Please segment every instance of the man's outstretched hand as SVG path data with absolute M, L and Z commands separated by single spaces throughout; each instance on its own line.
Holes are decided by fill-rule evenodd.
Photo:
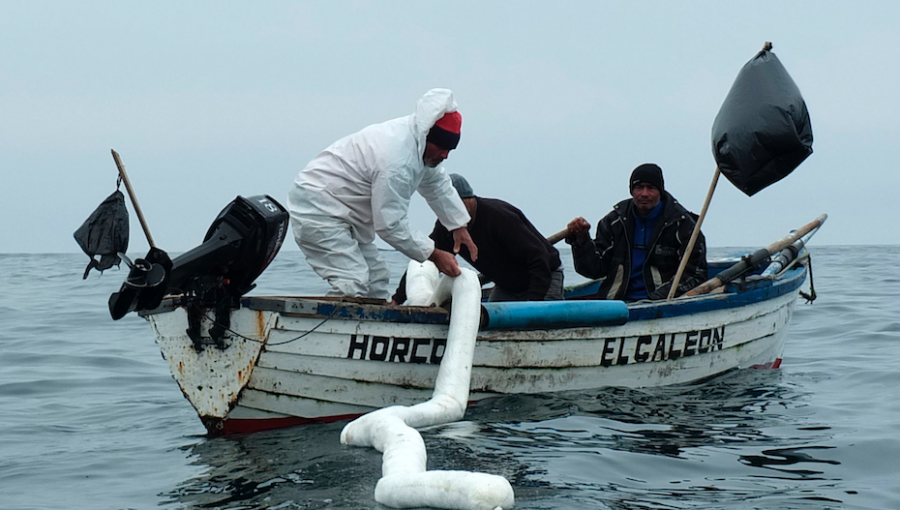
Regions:
M 464 226 L 452 231 L 454 240 L 454 249 L 453 247 L 454 254 L 458 254 L 460 250 L 461 246 L 465 245 L 469 252 L 472 262 L 476 261 L 478 257 L 478 249 L 471 237 L 466 226 Z

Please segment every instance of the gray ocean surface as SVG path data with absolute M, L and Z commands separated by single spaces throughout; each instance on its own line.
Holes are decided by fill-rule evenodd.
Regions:
M 737 370 L 701 384 L 638 390 L 603 388 L 587 392 L 518 396 L 485 401 L 469 407 L 464 422 L 423 430 L 429 469 L 471 470 L 503 475 L 512 483 L 519 509 L 900 509 L 900 262 L 900 246 L 814 246 L 810 246 L 817 299 L 811 306 L 798 297 L 780 370 Z M 81 254 L 0 256 L 0 509 L 385 509 L 374 501 L 374 488 L 381 471 L 381 454 L 372 449 L 342 446 L 338 438 L 344 423 L 298 427 L 238 436 L 210 438 L 168 371 L 147 322 L 134 314 L 112 322 L 107 309 L 107 297 L 120 287 L 127 271 L 114 269 L 81 279 L 88 258 Z M 296 251 L 282 251 L 251 294 L 318 294 L 327 290 Z M 407 261 L 397 252 L 383 252 L 397 281 Z M 579 281 L 565 250 L 567 284 Z M 736 250 L 711 249 L 711 256 Z

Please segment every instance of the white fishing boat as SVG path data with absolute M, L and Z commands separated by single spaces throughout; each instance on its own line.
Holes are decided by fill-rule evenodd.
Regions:
M 452 308 L 395 306 L 359 299 L 334 299 L 312 296 L 252 296 L 253 283 L 280 250 L 288 228 L 288 212 L 270 196 L 239 197 L 218 215 L 200 246 L 172 260 L 154 244 L 118 154 L 112 153 L 151 248 L 146 256 L 133 262 L 127 280 L 109 299 L 110 316 L 117 320 L 133 310 L 147 319 L 175 379 L 211 435 L 246 432 L 298 424 L 349 419 L 389 405 L 411 405 L 428 399 L 432 394 L 451 327 Z M 569 289 L 563 302 L 482 303 L 470 375 L 469 402 L 506 394 L 561 392 L 615 386 L 635 388 L 690 383 L 742 368 L 776 368 L 780 365 L 792 312 L 809 269 L 806 242 L 825 220 L 825 214 L 768 247 L 735 259 L 708 262 L 711 280 L 675 299 L 629 303 L 594 299 L 597 281 Z M 743 67 L 714 122 L 712 145 L 717 168 L 686 253 L 691 253 L 720 174 L 749 197 L 789 174 L 812 153 L 812 132 L 807 109 L 799 90 L 766 43 L 761 51 Z M 117 212 L 103 211 L 100 232 L 114 231 Z M 87 255 L 113 256 L 90 244 Z
M 134 310 L 146 318 L 181 390 L 211 434 L 242 433 L 308 423 L 346 420 L 389 405 L 410 405 L 430 399 L 446 344 L 452 308 L 387 305 L 364 299 L 246 295 L 254 280 L 268 265 L 284 238 L 286 217 L 269 197 L 238 198 L 216 219 L 203 245 L 169 262 L 153 251 L 135 264 L 121 291 L 109 299 L 114 319 Z M 781 362 L 792 312 L 808 271 L 805 243 L 825 219 L 824 215 L 793 234 L 748 256 L 709 262 L 712 291 L 665 301 L 624 302 L 589 299 L 599 283 L 593 281 L 568 289 L 566 301 L 483 303 L 472 365 L 469 401 L 476 401 L 501 395 L 595 389 L 612 386 L 636 388 L 691 383 L 741 368 L 777 368 Z M 165 268 L 166 284 L 155 281 Z M 255 214 L 258 227 L 247 227 Z

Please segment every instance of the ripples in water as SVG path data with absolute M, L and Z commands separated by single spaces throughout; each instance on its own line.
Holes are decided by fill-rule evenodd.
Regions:
M 900 313 L 900 266 L 883 262 L 900 258 L 900 247 L 813 247 L 814 279 L 818 298 L 812 306 L 797 302 L 781 370 L 739 370 L 696 385 L 639 390 L 608 388 L 587 392 L 515 396 L 482 401 L 470 407 L 463 422 L 423 430 L 431 469 L 457 469 L 501 474 L 513 483 L 519 509 L 877 509 L 900 508 L 900 403 L 890 391 L 900 384 Z M 31 509 L 161 508 L 284 509 L 385 509 L 374 502 L 374 487 L 381 473 L 381 454 L 372 449 L 341 446 L 338 439 L 343 423 L 285 429 L 235 437 L 207 438 L 195 413 L 173 382 L 145 321 L 132 315 L 114 323 L 107 317 L 106 298 L 120 286 L 124 272 L 113 271 L 81 281 L 86 257 L 66 256 L 0 256 L 0 284 L 6 289 L 0 308 L 0 507 Z M 258 294 L 291 294 L 323 286 L 295 253 L 282 253 L 259 282 Z M 385 252 L 394 273 L 401 274 L 405 261 L 395 253 Z

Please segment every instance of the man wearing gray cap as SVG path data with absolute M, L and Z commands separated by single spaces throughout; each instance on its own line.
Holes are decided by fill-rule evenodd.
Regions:
M 451 181 L 463 202 L 471 219 L 467 225 L 469 233 L 478 247 L 477 260 L 473 260 L 466 246 L 460 248 L 459 254 L 485 277 L 495 283 L 489 301 L 563 300 L 563 272 L 558 252 L 531 223 L 519 209 L 502 200 L 476 196 L 466 179 L 457 174 L 450 174 Z M 434 240 L 436 250 L 454 246 L 452 234 L 438 221 L 429 237 Z M 405 274 L 392 300 L 393 304 L 401 304 L 406 300 Z

